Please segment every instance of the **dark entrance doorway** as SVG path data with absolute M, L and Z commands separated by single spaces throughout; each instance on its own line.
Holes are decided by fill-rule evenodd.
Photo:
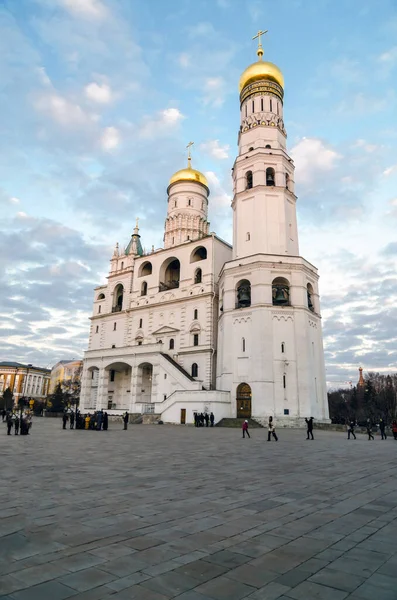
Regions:
M 185 424 L 186 422 L 186 409 L 181 409 L 180 422 L 180 424 Z
M 249 385 L 245 383 L 242 383 L 238 386 L 236 395 L 237 409 L 237 418 L 251 418 L 251 400 L 252 396 L 251 389 Z

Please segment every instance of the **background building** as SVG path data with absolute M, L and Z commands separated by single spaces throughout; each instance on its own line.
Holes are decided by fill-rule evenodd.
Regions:
M 80 380 L 81 376 L 83 361 L 81 360 L 76 360 L 62 360 L 57 363 L 53 366 L 51 370 L 50 381 L 49 393 L 53 393 L 58 383 L 65 381 Z
M 16 405 L 22 396 L 33 398 L 40 401 L 45 401 L 46 397 L 49 392 L 50 375 L 51 371 L 48 369 L 37 367 L 30 364 L 25 364 L 9 361 L 2 361 L 0 364 L 0 395 L 9 387 L 14 395 L 14 401 Z

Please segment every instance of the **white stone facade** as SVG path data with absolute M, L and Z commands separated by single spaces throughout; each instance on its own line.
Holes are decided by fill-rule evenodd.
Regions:
M 239 153 L 233 168 L 233 248 L 209 232 L 208 213 L 209 192 L 205 177 L 197 171 L 181 170 L 181 181 L 174 177 L 168 189 L 168 209 L 165 223 L 164 248 L 143 256 L 138 226 L 124 252 L 116 245 L 107 285 L 96 288 L 88 349 L 84 362 L 81 403 L 82 410 L 104 409 L 117 414 L 127 410 L 132 413 L 152 412 L 173 423 L 192 423 L 194 412 L 213 411 L 217 421 L 224 417 L 253 417 L 262 422 L 272 415 L 285 425 L 300 424 L 309 416 L 321 421 L 328 421 L 328 414 L 317 269 L 299 255 L 293 161 L 287 154 L 282 102 L 283 92 L 278 83 L 265 80 L 248 85 L 242 90 Z

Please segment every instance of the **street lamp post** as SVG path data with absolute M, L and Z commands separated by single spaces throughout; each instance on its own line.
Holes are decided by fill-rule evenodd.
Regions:
M 21 399 L 20 400 L 20 427 L 21 429 L 22 422 L 22 418 L 23 406 L 25 403 L 25 394 L 27 383 L 29 373 L 29 369 L 32 368 L 33 365 L 32 364 L 28 364 L 27 366 L 27 370 L 26 379 L 24 382 L 23 389 L 23 395 Z

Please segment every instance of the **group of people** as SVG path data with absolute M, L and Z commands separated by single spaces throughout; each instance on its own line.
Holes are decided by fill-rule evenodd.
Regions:
M 268 436 L 267 441 L 269 442 L 273 439 L 278 442 L 278 437 L 276 433 L 274 421 L 272 416 L 270 416 L 268 422 L 268 427 L 267 425 L 268 432 Z M 313 431 L 313 426 L 314 418 L 310 417 L 309 419 L 305 418 L 307 426 L 307 440 L 310 439 L 314 440 Z M 242 436 L 244 439 L 246 437 L 250 438 L 249 427 L 249 422 L 246 418 L 242 424 Z
M 73 430 L 76 426 L 76 429 L 94 430 L 99 431 L 108 429 L 108 413 L 102 410 L 86 414 L 88 415 L 81 414 L 79 410 L 75 412 L 68 409 L 63 413 L 62 417 L 63 429 L 67 429 L 67 424 L 69 421 L 69 428 Z
M 213 427 L 215 418 L 213 413 L 211 412 L 209 416 L 207 412 L 203 413 L 205 414 L 201 413 L 194 412 L 194 421 L 195 427 L 205 427 L 203 426 L 209 427 L 209 426 Z
M 2 414 L 3 422 L 6 421 L 7 427 L 7 435 L 11 435 L 12 428 L 14 431 L 14 435 L 29 435 L 30 430 L 32 426 L 32 415 L 31 411 L 27 411 L 19 413 L 12 411 L 3 411 Z

